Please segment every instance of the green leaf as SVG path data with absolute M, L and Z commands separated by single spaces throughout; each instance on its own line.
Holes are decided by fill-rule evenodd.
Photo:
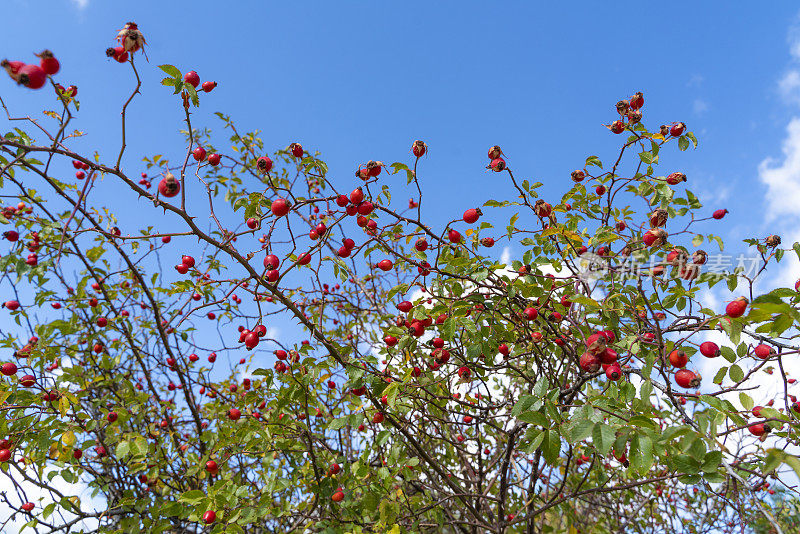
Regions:
M 721 451 L 714 450 L 707 453 L 703 462 L 701 466 L 701 470 L 706 473 L 716 471 L 719 467 L 721 463 L 722 457 Z
M 671 458 L 671 462 L 675 470 L 687 474 L 698 474 L 700 470 L 700 465 L 698 461 L 686 455 L 679 455 Z
M 582 419 L 577 419 L 571 422 L 569 426 L 569 438 L 571 442 L 576 443 L 591 436 L 595 425 L 593 422 L 584 418 Z
M 730 347 L 726 346 L 722 346 L 720 349 L 721 354 L 724 359 L 733 364 L 737 359 L 736 353 Z
M 780 463 L 784 463 L 793 469 L 797 476 L 800 477 L 800 459 L 796 456 L 790 454 L 780 449 L 769 449 L 767 452 L 767 460 L 772 459 L 773 463 L 776 459 Z
M 601 423 L 596 423 L 592 432 L 592 441 L 599 454 L 605 455 L 609 452 L 614 442 L 615 434 L 612 428 L 608 425 Z
M 344 427 L 348 424 L 348 417 L 340 417 L 342 418 L 333 419 L 327 426 L 327 430 L 338 430 Z
M 519 400 L 513 408 L 511 412 L 511 417 L 517 417 L 521 413 L 529 408 L 535 401 L 535 396 L 528 395 L 520 398 Z
M 188 94 L 194 106 L 197 107 L 199 106 L 199 99 L 198 94 L 194 86 L 190 84 L 184 84 L 184 88 Z
M 207 496 L 205 492 L 201 490 L 191 490 L 182 494 L 179 499 L 180 502 L 185 502 L 191 504 L 196 504 L 202 502 Z
M 599 157 L 597 156 L 590 156 L 585 159 L 587 160 L 586 161 L 585 166 L 595 165 L 602 169 L 602 163 Z
M 181 78 L 182 74 L 178 68 L 172 65 L 165 64 L 158 67 L 167 74 L 174 78 Z
M 729 371 L 729 375 L 731 379 L 735 382 L 741 382 L 744 378 L 744 373 L 740 366 L 735 364 L 730 367 Z
M 545 436 L 542 443 L 542 454 L 548 464 L 555 465 L 555 464 L 559 457 L 561 449 L 561 440 L 559 435 L 556 431 L 550 430 L 545 433 Z
M 115 453 L 118 458 L 122 459 L 128 455 L 130 451 L 130 443 L 127 441 L 121 441 L 116 448 L 116 453 Z

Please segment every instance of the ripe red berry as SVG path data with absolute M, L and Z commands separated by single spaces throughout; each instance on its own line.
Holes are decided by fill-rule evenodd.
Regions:
M 619 380 L 622 376 L 622 370 L 619 364 L 615 362 L 609 365 L 605 370 L 606 377 L 611 381 L 615 381 Z
M 637 110 L 642 108 L 644 104 L 644 98 L 642 92 L 636 92 L 629 100 L 629 105 L 633 110 Z
M 754 352 L 755 356 L 763 360 L 767 359 L 774 354 L 774 350 L 768 345 L 764 344 L 760 344 L 754 348 Z
M 354 205 L 359 205 L 363 201 L 364 197 L 363 191 L 360 187 L 350 192 L 350 202 Z
M 215 475 L 218 473 L 219 469 L 217 462 L 213 460 L 209 460 L 208 462 L 207 460 L 205 467 L 206 471 L 210 474 Z
M 683 122 L 676 122 L 671 125 L 670 130 L 670 135 L 677 137 L 683 134 L 685 130 L 686 126 Z
M 494 160 L 499 158 L 503 153 L 501 148 L 497 145 L 491 147 L 488 151 L 488 157 L 490 160 Z
M 393 265 L 392 261 L 387 259 L 384 259 L 377 263 L 377 267 L 382 270 L 386 272 L 392 269 Z
M 675 380 L 678 385 L 686 389 L 698 387 L 701 381 L 701 376 L 692 371 L 687 369 L 679 369 L 675 374 Z
M 411 302 L 407 301 L 401 301 L 397 306 L 398 309 L 402 312 L 407 313 L 411 310 L 413 306 Z
M 302 145 L 298 143 L 292 143 L 289 148 L 293 156 L 297 158 L 302 158 L 303 156 L 304 151 Z
M 728 317 L 735 318 L 741 317 L 745 312 L 748 304 L 748 300 L 744 297 L 740 297 L 729 303 L 726 307 L 726 312 Z
M 489 248 L 493 247 L 495 243 L 494 239 L 490 237 L 486 237 L 481 239 L 481 244 L 486 247 Z
M 208 510 L 203 514 L 202 519 L 205 524 L 211 524 L 215 522 L 216 520 L 216 512 L 212 510 Z
M 263 174 L 268 172 L 272 169 L 273 163 L 269 157 L 263 156 L 257 159 L 257 164 L 256 164 L 258 171 Z
M 211 92 L 217 85 L 217 83 L 212 81 L 207 81 L 203 82 L 201 87 L 204 92 Z
M 676 368 L 681 368 L 685 367 L 688 362 L 688 357 L 684 351 L 676 349 L 669 353 L 669 360 L 671 365 Z
M 310 262 L 311 258 L 311 256 L 307 253 L 302 253 L 298 258 L 297 263 L 301 265 L 306 265 Z
M 495 172 L 500 172 L 506 169 L 506 164 L 505 159 L 497 157 L 499 158 L 492 159 L 489 166 L 490 169 Z
M 715 211 L 714 211 L 712 215 L 713 218 L 718 220 L 723 218 L 728 212 L 728 210 L 726 209 L 719 209 Z
M 598 196 L 601 196 L 605 194 L 606 192 L 606 188 L 604 185 L 600 184 L 601 185 L 596 186 L 595 191 Z
M 279 269 L 280 263 L 279 259 L 276 255 L 270 254 L 264 258 L 263 262 L 264 268 L 271 270 Z
M 459 243 L 461 240 L 461 234 L 457 231 L 453 229 L 450 229 L 448 233 L 448 239 L 453 243 Z
M 618 134 L 622 133 L 625 129 L 625 127 L 624 123 L 620 120 L 615 120 L 609 127 L 609 128 L 614 134 Z
M 108 57 L 110 57 L 121 63 L 127 62 L 129 56 L 128 52 L 121 46 L 107 48 L 105 52 Z
M 427 145 L 423 141 L 419 140 L 415 140 L 412 146 L 412 152 L 416 158 L 422 157 L 425 154 L 427 149 Z
M 185 73 L 183 78 L 185 83 L 192 85 L 195 89 L 200 83 L 200 78 L 198 74 L 194 71 L 189 71 Z
M 339 490 L 334 493 L 333 494 L 331 498 L 333 502 L 340 502 L 344 499 L 344 495 L 343 491 Z
M 290 205 L 288 201 L 282 198 L 278 198 L 272 202 L 271 207 L 272 213 L 278 217 L 282 217 L 288 214 L 290 209 Z
M 159 193 L 165 197 L 170 198 L 175 196 L 179 193 L 181 188 L 180 183 L 175 179 L 174 175 L 167 171 L 164 178 L 159 182 L 158 189 Z
M 3 364 L 0 368 L 0 373 L 6 376 L 11 376 L 17 373 L 17 367 L 15 363 L 11 362 L 8 362 Z
M 199 146 L 198 147 L 194 149 L 193 154 L 194 159 L 199 162 L 200 161 L 204 160 L 206 157 L 206 151 L 203 147 Z
M 360 215 L 364 216 L 368 215 L 373 212 L 374 206 L 370 201 L 365 201 L 358 205 L 357 211 Z
M 680 172 L 674 172 L 667 176 L 666 181 L 669 185 L 676 185 L 687 180 L 686 175 Z
M 58 60 L 54 57 L 52 52 L 48 50 L 45 50 L 37 56 L 40 57 L 40 66 L 44 72 L 48 75 L 53 75 L 57 73 L 60 69 L 60 64 Z
M 246 222 L 247 227 L 251 229 L 257 229 L 259 225 L 259 223 L 258 219 L 254 218 L 248 218 Z
M 241 416 L 241 412 L 238 408 L 233 408 L 228 411 L 228 418 L 232 420 L 238 420 Z
M 598 356 L 587 351 L 582 354 L 579 360 L 579 364 L 582 370 L 587 373 L 595 373 L 600 369 L 601 363 Z
M 29 512 L 33 510 L 35 505 L 31 502 L 27 502 L 21 506 L 22 510 Z
M 704 357 L 712 358 L 720 356 L 721 352 L 719 346 L 715 343 L 710 341 L 706 341 L 700 345 L 700 352 Z
M 46 83 L 47 75 L 44 69 L 38 65 L 26 64 L 19 69 L 17 76 L 17 82 L 26 87 L 32 89 L 39 89 Z
M 480 209 L 476 208 L 472 208 L 465 211 L 463 215 L 463 219 L 465 223 L 471 224 L 475 223 L 479 218 L 482 214 Z
M 538 311 L 536 308 L 532 307 L 528 307 L 524 309 L 524 314 L 528 321 L 529 320 L 535 320 L 538 316 Z

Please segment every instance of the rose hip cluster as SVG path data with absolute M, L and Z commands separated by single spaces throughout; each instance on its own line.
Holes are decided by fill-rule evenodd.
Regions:
M 124 26 L 118 33 L 116 38 L 119 43 L 119 46 L 107 48 L 105 53 L 109 57 L 114 59 L 120 63 L 124 63 L 128 61 L 129 55 L 141 50 L 146 43 L 145 38 L 135 22 L 127 22 Z
M 616 110 L 620 114 L 621 118 L 605 126 L 615 134 L 620 134 L 628 128 L 631 128 L 642 120 L 642 113 L 641 109 L 644 104 L 643 92 L 637 92 L 627 100 L 621 100 L 616 105 Z M 675 137 L 679 137 L 686 131 L 686 125 L 682 122 L 674 122 L 669 125 L 661 125 L 659 133 L 665 138 L 669 136 Z
M 53 75 L 60 71 L 60 63 L 49 50 L 45 50 L 36 56 L 40 58 L 39 64 L 27 64 L 21 61 L 17 61 L 3 60 L 0 64 L 6 71 L 13 80 L 19 84 L 31 89 L 38 89 L 44 86 L 48 75 Z M 77 87 L 73 93 L 77 94 Z M 70 86 L 71 91 L 75 86 Z
M 200 83 L 200 77 L 196 71 L 189 71 L 183 75 L 184 82 L 192 86 L 196 89 Z M 201 89 L 206 93 L 210 92 L 217 86 L 217 82 L 208 81 L 202 82 Z

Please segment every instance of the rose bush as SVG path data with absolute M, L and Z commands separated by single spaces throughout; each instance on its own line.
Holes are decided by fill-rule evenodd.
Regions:
M 698 225 L 733 215 L 704 208 L 689 188 L 692 179 L 676 169 L 657 170 L 671 152 L 698 146 L 695 136 L 679 121 L 651 129 L 644 125 L 642 93 L 618 102 L 604 135 L 618 135 L 621 147 L 609 159 L 591 155 L 574 170 L 564 169 L 562 198 L 539 198 L 540 185 L 516 177 L 512 156 L 493 145 L 479 173 L 512 183 L 518 195 L 454 211 L 449 225 L 433 226 L 423 221 L 425 142 L 413 140 L 407 161 L 388 164 L 370 158 L 349 177 L 331 177 L 319 153 L 294 141 L 278 151 L 265 146 L 256 132 L 240 132 L 230 116 L 216 114 L 230 138 L 224 140 L 194 125 L 216 84 L 167 64 L 160 67 L 185 114 L 185 144 L 144 158 L 145 173 L 123 164 L 127 143 L 126 114 L 141 85 L 137 67 L 147 41 L 135 23 L 128 23 L 106 54 L 131 70 L 136 83 L 123 108 L 120 150 L 111 160 L 75 149 L 70 123 L 79 112 L 78 87 L 57 84 L 60 59 L 42 52 L 39 63 L 3 62 L 14 82 L 57 98 L 56 128 L 1 102 L 11 124 L 0 143 L 5 248 L 0 259 L 3 292 L 0 470 L 8 488 L 0 496 L 15 519 L 41 532 L 581 532 L 740 532 L 744 525 L 766 532 L 796 531 L 797 430 L 799 406 L 784 362 L 797 359 L 798 287 L 757 292 L 756 283 L 786 252 L 776 235 L 746 241 L 760 261 L 757 272 L 710 273 L 702 242 L 723 249 L 721 238 L 697 232 Z M 720 310 L 701 303 L 702 292 L 722 282 L 739 297 Z M 145 214 L 139 227 L 119 228 L 113 209 L 132 202 Z M 755 406 L 754 389 L 768 379 L 784 392 L 765 406 Z M 508 266 L 495 260 L 493 246 L 507 242 L 525 253 Z M 280 319 L 298 324 L 290 339 L 273 339 L 269 324 Z M 712 365 L 715 375 L 699 376 L 700 365 Z M 113 188 L 114 196 L 95 194 L 99 187 Z M 85 484 L 95 499 L 77 495 Z

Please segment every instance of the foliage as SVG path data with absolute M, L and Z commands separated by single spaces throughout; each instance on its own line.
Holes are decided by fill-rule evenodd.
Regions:
M 785 254 L 774 238 L 747 241 L 760 262 L 757 274 L 704 272 L 696 246 L 721 239 L 694 230 L 710 216 L 678 173 L 659 174 L 662 155 L 698 146 L 694 135 L 679 124 L 648 130 L 632 98 L 617 105 L 624 128 L 620 150 L 612 159 L 589 156 L 560 200 L 550 203 L 538 197 L 541 184 L 518 180 L 498 146 L 485 173 L 514 183 L 516 199 L 487 199 L 481 211 L 437 229 L 422 220 L 424 156 L 389 165 L 374 161 L 359 166 L 354 179 L 332 179 L 320 155 L 291 146 L 268 154 L 275 165 L 265 170 L 266 147 L 256 132 L 240 132 L 229 116 L 217 114 L 228 140 L 195 129 L 191 109 L 202 115 L 204 99 L 173 65 L 160 66 L 185 112 L 186 144 L 143 159 L 160 192 L 123 162 L 126 145 L 125 115 L 140 86 L 133 50 L 127 60 L 137 85 L 124 106 L 121 151 L 111 160 L 74 150 L 69 127 L 79 103 L 51 81 L 61 107 L 55 129 L 4 108 L 14 124 L 0 141 L 0 179 L 6 204 L 1 217 L 11 249 L 0 258 L 6 306 L 0 346 L 19 369 L 0 381 L 0 447 L 12 453 L 0 469 L 17 490 L 1 497 L 29 526 L 45 532 L 555 532 L 739 532 L 745 519 L 761 533 L 792 524 L 783 511 L 797 503 L 789 494 L 774 503 L 763 498 L 783 481 L 791 485 L 800 464 L 791 451 L 800 428 L 782 359 L 795 357 L 799 294 L 789 287 L 754 295 L 754 283 Z M 670 353 L 684 351 L 695 369 L 708 332 L 725 333 L 715 377 L 703 377 L 699 388 L 678 386 Z M 722 281 L 750 302 L 742 318 L 704 307 L 699 295 Z M 164 213 L 156 225 L 122 231 L 111 210 L 125 202 Z M 748 391 L 766 376 L 786 387 L 778 408 L 756 407 Z M 496 261 L 491 247 L 508 242 L 525 252 L 510 267 Z M 267 325 L 289 318 L 297 323 L 296 339 L 273 339 Z M 222 157 L 218 165 L 192 158 L 197 147 Z M 177 196 L 167 197 L 163 186 L 170 174 L 181 186 Z M 102 506 L 71 493 L 88 484 Z M 407 207 L 395 200 L 404 183 L 414 194 Z M 756 343 L 773 349 L 765 359 L 753 356 Z M 291 206 L 287 216 L 274 214 L 279 198 Z M 114 196 L 93 194 L 99 187 L 113 187 Z M 63 178 L 71 162 L 77 178 Z M 163 220 L 177 230 L 159 232 Z M 177 273 L 160 265 L 175 260 Z

